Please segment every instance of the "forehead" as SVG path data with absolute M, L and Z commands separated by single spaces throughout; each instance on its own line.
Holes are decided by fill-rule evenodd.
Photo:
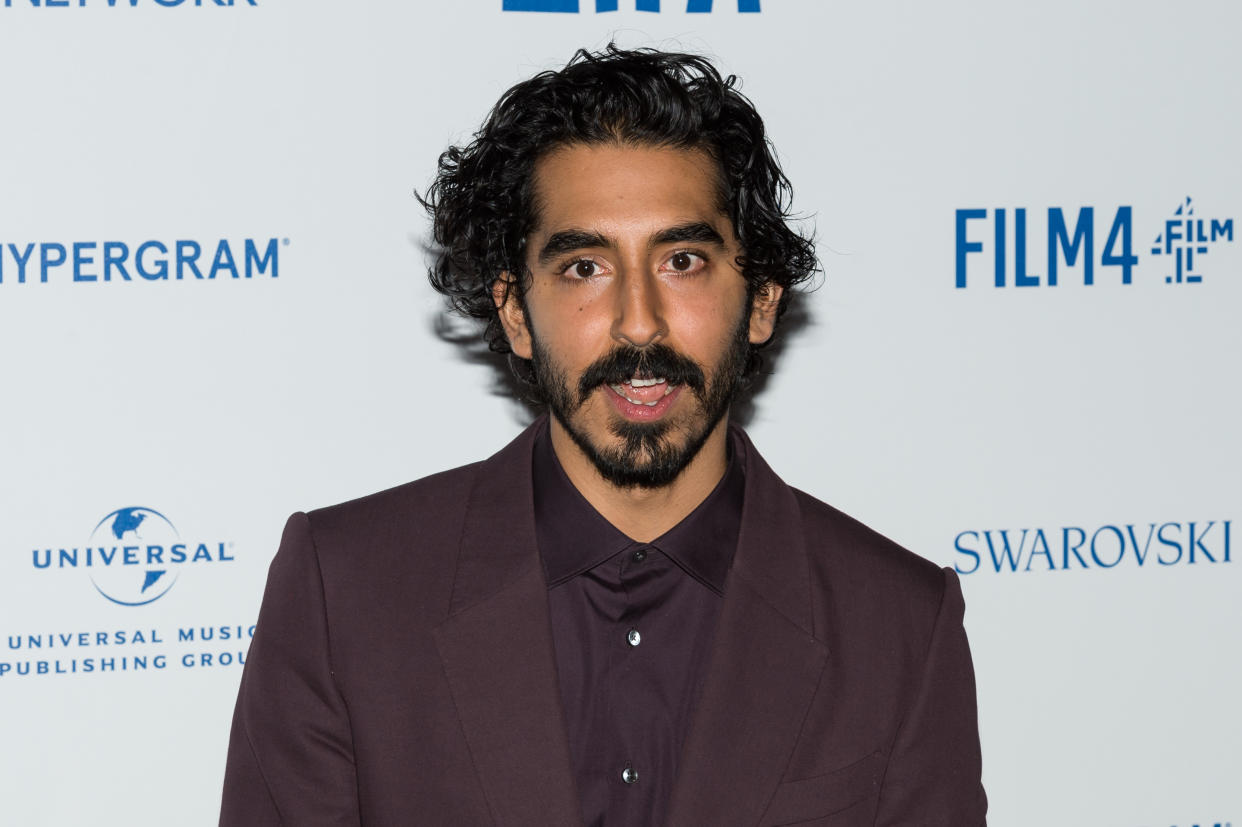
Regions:
M 570 227 L 613 231 L 650 232 L 688 221 L 705 221 L 715 225 L 729 222 L 721 209 L 718 163 L 704 150 L 642 145 L 605 144 L 572 144 L 554 149 L 536 163 L 533 177 L 536 223 L 533 235 L 545 235 Z

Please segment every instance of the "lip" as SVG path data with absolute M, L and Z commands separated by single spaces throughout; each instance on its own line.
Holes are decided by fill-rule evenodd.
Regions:
M 670 409 L 683 390 L 684 385 L 673 385 L 668 393 L 657 401 L 655 405 L 637 404 L 631 402 L 610 386 L 605 385 L 606 395 L 617 412 L 627 419 L 638 422 L 644 422 L 658 420 Z

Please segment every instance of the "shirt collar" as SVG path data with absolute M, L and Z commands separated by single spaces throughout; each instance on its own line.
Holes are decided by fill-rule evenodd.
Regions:
M 726 471 L 712 492 L 681 522 L 648 544 L 634 541 L 602 517 L 574 486 L 559 462 L 553 449 L 547 424 L 535 436 L 532 469 L 537 542 L 549 589 L 591 568 L 629 547 L 655 548 L 669 556 L 681 568 L 721 595 L 737 544 L 744 492 L 745 443 L 731 426 L 729 430 L 729 458 Z

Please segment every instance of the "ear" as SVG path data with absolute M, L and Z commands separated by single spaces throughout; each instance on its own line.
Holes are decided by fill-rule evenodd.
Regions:
M 533 354 L 529 330 L 521 303 L 516 294 L 518 288 L 517 281 L 508 271 L 501 273 L 492 286 L 492 296 L 501 323 L 513 353 L 524 359 L 531 359 Z
M 754 345 L 759 345 L 769 340 L 773 334 L 776 324 L 783 288 L 779 285 L 771 282 L 767 282 L 756 291 L 753 299 L 749 322 L 749 342 Z

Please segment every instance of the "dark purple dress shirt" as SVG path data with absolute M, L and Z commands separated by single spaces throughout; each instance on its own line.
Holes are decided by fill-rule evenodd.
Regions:
M 649 544 L 633 541 L 603 518 L 574 487 L 557 460 L 546 427 L 534 444 L 533 475 L 537 541 L 545 572 L 560 690 L 576 783 L 586 827 L 649 827 L 662 823 L 700 687 L 730 565 L 737 545 L 744 488 L 744 444 L 730 435 L 730 458 L 726 472 L 710 495 L 676 526 Z

